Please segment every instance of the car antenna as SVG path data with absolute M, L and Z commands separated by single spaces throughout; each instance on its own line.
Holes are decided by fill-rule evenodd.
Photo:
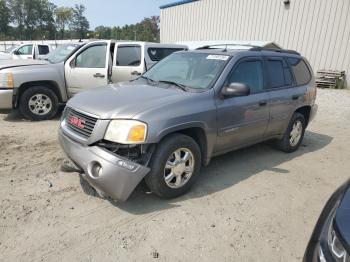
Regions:
M 228 45 L 226 43 L 225 48 L 223 51 L 223 52 L 227 52 L 227 47 Z

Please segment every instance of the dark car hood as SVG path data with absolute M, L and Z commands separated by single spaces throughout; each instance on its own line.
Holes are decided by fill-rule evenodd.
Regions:
M 348 183 L 348 187 L 346 192 L 338 208 L 337 209 L 335 219 L 335 224 L 339 234 L 340 234 L 342 238 L 346 243 L 345 242 L 348 252 L 350 252 L 350 183 Z
M 141 83 L 131 82 L 124 82 L 126 83 L 113 84 L 102 87 L 96 88 L 76 94 L 67 104 L 67 106 L 95 115 L 103 119 L 128 118 L 132 118 L 137 114 L 152 108 L 161 107 L 165 105 L 171 104 L 195 94 L 189 92 L 185 92 L 176 88 L 172 87 L 165 88 Z

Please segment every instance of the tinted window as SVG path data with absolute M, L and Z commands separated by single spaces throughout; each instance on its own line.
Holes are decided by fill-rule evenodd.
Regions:
M 38 45 L 39 54 L 41 55 L 45 55 L 49 53 L 49 47 L 45 45 Z
M 106 65 L 106 54 L 107 46 L 105 45 L 98 45 L 96 46 L 92 46 L 86 49 L 76 57 L 76 67 L 87 68 L 104 68 Z
M 18 49 L 19 54 L 22 55 L 32 55 L 32 53 L 33 45 L 25 45 Z
M 185 49 L 179 48 L 157 48 L 151 47 L 149 48 L 148 48 L 147 52 L 149 56 L 152 61 L 159 61 L 164 58 L 173 53 L 174 52 L 183 50 Z
M 281 60 L 267 60 L 266 63 L 266 70 L 269 80 L 269 88 L 277 88 L 287 86 L 291 86 L 292 84 L 292 76 L 289 68 L 285 61 Z
M 298 85 L 303 85 L 308 83 L 311 79 L 311 75 L 309 70 L 306 64 L 302 59 L 296 58 L 287 58 L 287 60 L 291 67 L 293 71 L 297 84 Z
M 263 90 L 263 83 L 262 62 L 260 61 L 247 61 L 240 63 L 234 70 L 229 77 L 228 81 L 228 85 L 229 84 L 234 82 L 243 83 L 249 86 L 251 90 L 251 93 L 255 93 L 260 91 Z
M 116 65 L 119 66 L 139 66 L 141 62 L 141 47 L 139 46 L 118 46 L 117 52 L 117 56 Z

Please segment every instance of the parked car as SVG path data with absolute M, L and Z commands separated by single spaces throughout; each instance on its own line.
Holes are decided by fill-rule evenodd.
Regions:
M 307 247 L 303 261 L 306 262 L 350 262 L 350 180 L 349 180 L 336 190 L 327 202 L 317 222 Z
M 135 81 L 116 84 L 80 93 L 69 100 L 63 114 L 59 130 L 59 140 L 64 151 L 71 161 L 64 166 L 80 172 L 86 181 L 101 194 L 120 200 L 126 200 L 139 182 L 144 179 L 149 188 L 159 197 L 172 198 L 186 193 L 199 176 L 201 165 L 207 165 L 212 157 L 266 140 L 275 139 L 279 148 L 286 152 L 293 152 L 298 148 L 303 138 L 306 127 L 314 117 L 317 110 L 315 102 L 316 90 L 313 73 L 308 62 L 298 52 L 283 50 L 267 50 L 263 48 L 251 47 L 247 50 L 236 50 L 225 47 L 206 47 L 205 49 L 185 52 L 177 52 L 162 60 Z
M 72 44 L 57 48 L 52 56 L 46 57 L 51 64 L 45 65 L 19 66 L 19 64 L 12 65 L 6 64 L 0 65 L 0 99 L 0 109 L 6 109 L 19 108 L 22 114 L 27 118 L 33 120 L 42 120 L 49 119 L 55 116 L 58 110 L 58 106 L 67 102 L 68 99 L 78 92 L 94 87 L 107 85 L 107 83 L 131 80 L 138 77 L 161 59 L 173 52 L 186 49 L 186 46 L 141 42 L 119 42 L 107 40 L 89 42 L 86 44 Z M 76 49 L 74 45 L 79 45 Z
M 13 49 L 9 52 L 1 53 L 0 56 L 0 60 L 19 59 L 39 59 L 48 54 L 52 49 L 50 45 L 44 44 L 23 44 Z

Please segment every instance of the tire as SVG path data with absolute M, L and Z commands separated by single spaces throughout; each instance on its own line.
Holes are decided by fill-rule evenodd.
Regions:
M 299 147 L 303 139 L 305 131 L 306 126 L 306 122 L 304 117 L 302 114 L 298 113 L 294 113 L 290 121 L 286 131 L 282 139 L 277 141 L 276 146 L 281 150 L 285 152 L 290 153 L 296 151 Z M 292 142 L 291 134 L 293 127 L 297 128 L 294 126 L 299 124 L 301 124 L 300 128 L 299 132 L 293 133 L 296 134 L 296 133 L 300 136 L 296 137 Z M 297 137 L 297 141 L 295 140 Z
M 46 87 L 42 86 L 37 86 L 33 87 L 30 87 L 24 91 L 20 98 L 19 107 L 20 111 L 24 117 L 30 120 L 35 121 L 46 120 L 51 119 L 57 114 L 58 110 L 58 99 L 56 94 L 50 89 Z
M 191 137 L 181 134 L 174 134 L 161 141 L 153 155 L 150 164 L 151 172 L 145 177 L 145 181 L 150 190 L 158 196 L 162 198 L 174 198 L 183 195 L 191 188 L 198 176 L 201 165 L 201 152 L 199 146 Z M 166 181 L 165 177 L 171 178 L 170 172 L 176 174 L 173 178 Z M 170 170 L 169 166 L 173 167 Z

